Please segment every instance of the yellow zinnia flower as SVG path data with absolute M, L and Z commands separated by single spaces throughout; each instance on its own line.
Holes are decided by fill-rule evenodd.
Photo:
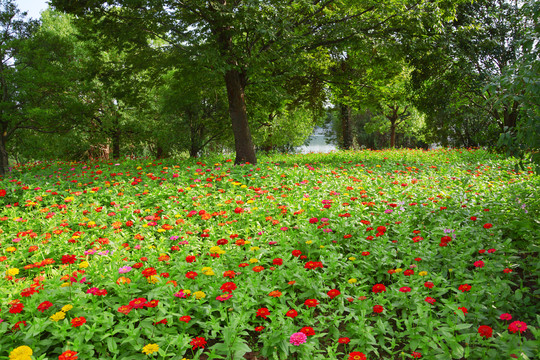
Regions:
M 63 306 L 61 310 L 64 312 L 68 312 L 69 310 L 73 309 L 73 306 L 70 304 L 66 304 L 68 305 Z
M 9 358 L 11 360 L 31 360 L 31 355 L 33 354 L 33 350 L 29 347 L 25 345 L 23 346 L 18 347 L 11 351 Z
M 7 270 L 7 274 L 11 276 L 14 276 L 19 274 L 19 269 L 17 268 L 11 268 Z
M 200 299 L 206 297 L 206 294 L 204 292 L 200 291 L 196 291 L 196 292 L 192 294 L 197 298 L 195 299 Z
M 259 262 L 259 260 L 255 258 L 253 258 L 248 261 L 251 263 L 255 263 Z
M 156 344 L 146 344 L 148 345 L 144 346 L 142 352 L 148 355 L 152 354 L 156 352 L 158 352 L 159 348 L 160 347 Z
M 87 268 L 89 265 L 90 264 L 86 261 L 84 261 L 79 264 L 79 268 Z
M 357 279 L 356 278 L 352 278 L 348 280 L 349 285 L 350 284 L 353 284 L 357 282 Z
M 61 311 L 56 313 L 50 317 L 50 320 L 57 322 L 65 318 L 65 312 Z
M 420 277 L 421 276 L 424 276 L 428 274 L 428 272 L 426 271 L 423 271 L 419 272 Z

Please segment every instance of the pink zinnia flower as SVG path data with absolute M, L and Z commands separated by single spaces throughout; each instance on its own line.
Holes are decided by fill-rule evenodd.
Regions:
M 293 333 L 290 337 L 290 343 L 296 346 L 298 346 L 306 342 L 307 338 L 307 337 L 304 333 L 300 332 L 296 332 L 298 333 Z
M 503 320 L 511 320 L 512 318 L 512 316 L 508 313 L 504 313 L 500 315 L 500 319 Z
M 478 268 L 480 268 L 484 267 L 485 263 L 481 260 L 474 262 L 474 266 Z

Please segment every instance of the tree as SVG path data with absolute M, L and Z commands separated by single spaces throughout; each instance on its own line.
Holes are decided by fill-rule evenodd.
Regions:
M 520 51 L 519 44 L 524 33 L 524 25 L 522 11 L 520 2 L 510 2 L 502 0 L 483 0 L 472 2 L 463 2 L 459 4 L 455 20 L 444 27 L 442 33 L 423 38 L 408 38 L 408 59 L 413 67 L 413 82 L 417 97 L 414 102 L 427 116 L 426 120 L 434 138 L 438 132 L 442 143 L 447 142 L 446 136 L 462 137 L 461 144 L 494 145 L 498 136 L 505 128 L 514 129 L 518 123 L 520 100 L 515 96 L 500 96 L 508 93 L 509 88 L 485 87 L 497 79 L 518 60 Z M 477 129 L 476 133 L 460 131 L 463 127 Z M 478 136 L 480 132 L 484 137 Z
M 0 156 L 1 160 L 0 173 L 4 175 L 9 165 L 8 149 L 10 140 L 23 133 L 30 134 L 37 132 L 51 134 L 68 132 L 85 112 L 79 97 L 77 77 L 82 70 L 77 60 L 80 55 L 80 50 L 77 46 L 68 23 L 50 13 L 45 12 L 42 26 L 34 21 L 23 21 L 24 14 L 20 12 L 11 0 L 1 1 L 0 20 L 0 28 L 3 34 L 1 39 L 0 54 L 2 61 L 0 68 L 0 84 L 2 96 L 0 107 Z
M 235 143 L 236 157 L 235 162 L 257 162 L 248 117 L 246 88 L 256 75 L 272 74 L 275 65 L 291 65 L 301 54 L 317 52 L 319 48 L 337 44 L 362 36 L 370 36 L 371 32 L 384 28 L 390 19 L 411 20 L 420 12 L 446 8 L 451 1 L 442 1 L 443 7 L 436 1 L 426 2 L 406 1 L 378 2 L 351 0 L 322 1 L 292 0 L 255 1 L 251 0 L 222 0 L 210 1 L 202 0 L 178 1 L 168 0 L 160 1 L 150 0 L 130 1 L 126 0 L 104 1 L 92 0 L 75 2 L 68 0 L 53 0 L 52 5 L 59 9 L 82 16 L 92 16 L 100 28 L 117 38 L 124 37 L 144 47 L 151 39 L 160 38 L 185 56 L 195 58 L 200 65 L 213 69 L 223 77 L 227 93 L 229 112 Z M 279 72 L 294 72 L 295 66 L 286 68 L 281 67 Z

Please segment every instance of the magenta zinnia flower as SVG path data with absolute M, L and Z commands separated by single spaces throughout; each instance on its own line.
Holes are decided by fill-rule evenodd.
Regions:
M 290 337 L 290 343 L 296 346 L 298 346 L 306 342 L 307 338 L 307 337 L 304 333 L 300 332 L 299 332 L 292 334 Z

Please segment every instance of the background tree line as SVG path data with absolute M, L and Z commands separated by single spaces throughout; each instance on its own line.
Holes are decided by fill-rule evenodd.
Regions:
M 532 2 L 437 0 L 394 0 L 386 2 L 349 0 L 180 0 L 52 1 L 52 8 L 42 13 L 41 20 L 31 20 L 19 11 L 13 0 L 0 0 L 0 85 L 1 89 L 0 114 L 0 172 L 6 172 L 10 162 L 57 158 L 67 159 L 112 158 L 133 155 L 169 156 L 185 153 L 191 156 L 230 149 L 236 152 L 236 162 L 257 162 L 256 150 L 285 149 L 302 144 L 316 125 L 332 122 L 333 136 L 341 149 L 426 146 L 432 143 L 454 146 L 496 146 L 514 156 L 531 157 L 538 162 L 539 118 L 538 3 Z

